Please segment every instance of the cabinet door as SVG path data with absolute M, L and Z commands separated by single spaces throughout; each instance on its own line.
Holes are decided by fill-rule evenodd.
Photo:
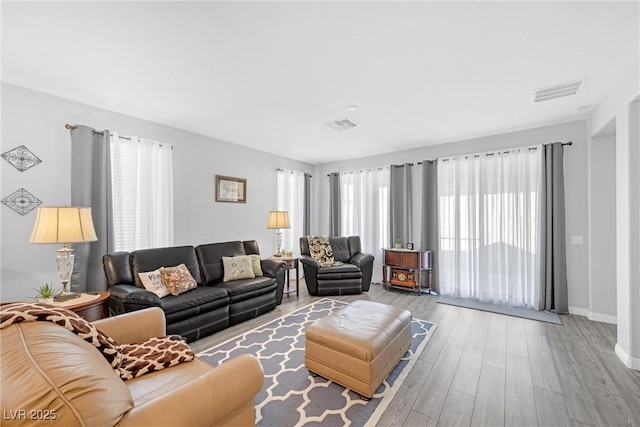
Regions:
M 418 266 L 418 255 L 420 254 L 413 252 L 402 252 L 404 253 L 400 253 L 401 257 L 400 267 L 409 268 L 417 268 Z
M 389 266 L 401 266 L 402 260 L 401 253 L 396 251 L 391 251 L 387 250 L 386 252 L 385 250 L 385 264 Z

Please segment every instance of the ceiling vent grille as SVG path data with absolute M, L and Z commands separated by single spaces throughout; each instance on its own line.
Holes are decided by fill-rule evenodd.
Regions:
M 359 127 L 359 124 L 358 124 L 349 118 L 344 118 L 342 119 L 327 123 L 328 126 L 338 131 L 348 130 L 353 129 Z
M 534 92 L 534 103 L 545 101 L 558 98 L 577 94 L 579 90 L 583 87 L 587 79 L 583 79 L 577 80 L 543 88 L 537 89 Z

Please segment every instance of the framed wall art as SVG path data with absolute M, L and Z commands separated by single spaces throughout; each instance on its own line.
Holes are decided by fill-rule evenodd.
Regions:
M 216 202 L 239 203 L 246 203 L 247 183 L 246 179 L 226 176 L 216 175 L 215 180 L 215 198 Z

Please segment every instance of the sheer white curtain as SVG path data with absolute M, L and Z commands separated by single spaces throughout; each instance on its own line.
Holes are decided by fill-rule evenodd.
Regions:
M 114 131 L 109 139 L 112 155 L 111 167 L 114 229 L 114 242 L 116 251 L 129 251 L 138 249 L 173 246 L 173 193 L 172 150 L 170 144 L 160 144 L 159 142 L 137 137 L 121 137 Z
M 291 228 L 282 230 L 283 234 L 283 249 L 286 251 L 292 251 L 294 256 L 298 256 L 300 252 L 299 238 L 304 236 L 304 203 L 305 181 L 304 172 L 285 169 L 278 169 L 277 174 L 278 202 L 278 210 L 288 211 Z
M 542 155 L 542 147 L 534 149 L 524 148 L 494 153 L 439 160 L 437 173 L 440 226 L 440 249 L 439 264 L 441 293 L 477 299 L 484 302 L 505 303 L 515 306 L 538 307 L 538 297 L 540 254 L 540 207 Z
M 340 174 L 341 216 L 341 235 L 345 236 L 360 235 L 363 252 L 373 254 L 377 261 L 382 259 L 381 247 L 389 247 L 389 167 L 376 170 L 345 173 Z M 375 268 L 374 273 L 379 270 Z

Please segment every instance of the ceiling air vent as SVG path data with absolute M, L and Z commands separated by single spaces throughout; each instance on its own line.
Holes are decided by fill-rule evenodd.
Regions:
M 349 118 L 344 118 L 342 119 L 327 123 L 328 126 L 338 131 L 349 130 L 360 126 L 358 124 Z
M 543 88 L 537 89 L 534 92 L 534 103 L 545 101 L 571 95 L 575 95 L 584 85 L 587 79 L 583 78 L 584 79 L 577 80 Z

